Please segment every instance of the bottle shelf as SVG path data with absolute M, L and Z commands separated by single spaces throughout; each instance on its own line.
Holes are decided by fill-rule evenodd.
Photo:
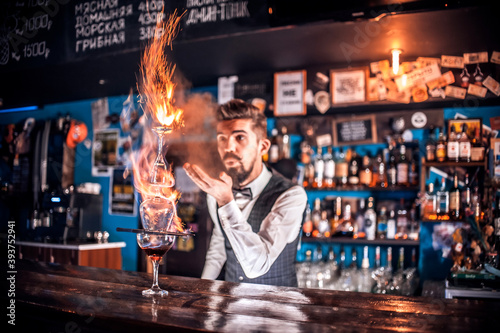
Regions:
M 307 238 L 303 237 L 302 240 L 303 243 L 325 243 L 348 244 L 373 245 L 392 246 L 420 246 L 420 240 L 413 240 L 405 239 L 407 240 L 385 239 L 381 239 L 369 240 L 365 239 L 341 237 L 333 238 Z
M 441 162 L 431 162 L 423 161 L 421 166 L 434 167 L 483 167 L 486 165 L 486 161 L 472 162 L 453 162 L 449 161 Z
M 426 223 L 438 223 L 442 222 L 455 223 L 467 223 L 467 221 L 463 220 L 449 220 L 441 219 L 431 220 L 423 219 L 419 222 Z
M 327 191 L 336 192 L 393 192 L 419 192 L 420 188 L 414 186 L 410 187 L 396 186 L 383 188 L 381 187 L 375 187 L 351 186 L 347 186 L 343 187 L 321 188 L 303 188 L 308 192 L 312 192 L 316 191 L 321 192 L 329 192 Z

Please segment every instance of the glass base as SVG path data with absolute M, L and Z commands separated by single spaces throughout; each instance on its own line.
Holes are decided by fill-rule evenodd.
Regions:
M 168 291 L 164 290 L 160 288 L 149 288 L 151 289 L 144 290 L 142 291 L 142 295 L 145 296 L 159 296 L 161 297 L 168 296 Z

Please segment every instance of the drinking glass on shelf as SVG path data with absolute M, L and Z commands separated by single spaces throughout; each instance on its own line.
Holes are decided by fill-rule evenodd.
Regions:
M 168 235 L 145 233 L 137 233 L 137 241 L 140 248 L 144 250 L 152 262 L 153 266 L 153 283 L 151 288 L 142 291 L 142 295 L 147 296 L 167 296 L 168 292 L 160 288 L 158 284 L 158 275 L 159 263 L 162 257 L 169 251 L 173 244 L 176 236 Z

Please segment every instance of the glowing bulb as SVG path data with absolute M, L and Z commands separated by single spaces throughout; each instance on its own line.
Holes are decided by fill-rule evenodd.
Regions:
M 400 49 L 393 49 L 391 50 L 392 56 L 392 67 L 394 75 L 397 75 L 399 71 L 399 67 L 400 63 L 399 56 L 402 52 Z

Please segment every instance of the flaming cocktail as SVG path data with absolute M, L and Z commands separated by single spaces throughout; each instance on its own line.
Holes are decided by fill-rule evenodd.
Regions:
M 181 17 L 174 12 L 167 20 L 163 22 L 163 14 L 158 16 L 155 35 L 146 47 L 141 61 L 140 80 L 138 87 L 141 103 L 152 131 L 156 134 L 157 142 L 156 151 L 153 144 L 145 144 L 133 159 L 134 175 L 134 184 L 143 199 L 140 208 L 141 221 L 145 231 L 137 234 L 137 242 L 151 260 L 153 264 L 153 285 L 150 289 L 142 291 L 144 296 L 156 295 L 163 296 L 169 293 L 158 286 L 158 269 L 160 260 L 172 246 L 175 240 L 175 235 L 161 233 L 183 232 L 184 230 L 176 211 L 175 203 L 178 199 L 179 193 L 173 189 L 175 182 L 170 165 L 166 161 L 164 157 L 165 140 L 168 133 L 183 126 L 183 110 L 174 106 L 174 92 L 175 84 L 172 80 L 175 66 L 166 61 L 165 47 L 170 46 L 176 34 Z

